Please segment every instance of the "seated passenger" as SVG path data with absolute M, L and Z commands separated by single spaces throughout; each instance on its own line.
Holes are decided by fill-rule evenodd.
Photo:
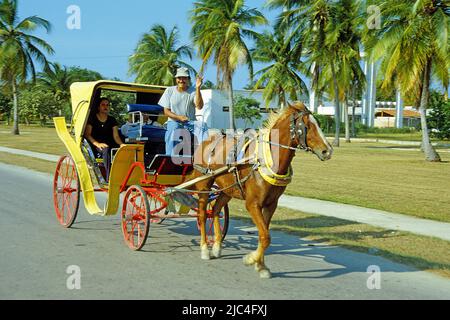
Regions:
M 101 98 L 98 106 L 97 107 L 97 112 L 89 118 L 84 135 L 88 142 L 95 147 L 94 152 L 96 151 L 103 158 L 106 174 L 105 180 L 109 182 L 109 174 L 111 163 L 111 156 L 110 152 L 111 148 L 116 148 L 124 144 L 119 135 L 118 126 L 116 119 L 108 114 L 110 110 L 110 101 L 106 98 Z

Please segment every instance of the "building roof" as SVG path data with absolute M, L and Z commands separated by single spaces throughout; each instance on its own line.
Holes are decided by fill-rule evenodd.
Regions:
M 379 117 L 395 117 L 396 115 L 396 110 L 381 110 L 377 112 L 376 111 L 376 116 Z M 403 110 L 403 117 L 406 118 L 420 118 L 420 113 L 416 111 L 412 110 Z

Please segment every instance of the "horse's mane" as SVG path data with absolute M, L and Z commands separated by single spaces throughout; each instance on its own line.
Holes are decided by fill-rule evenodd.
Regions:
M 306 109 L 306 107 L 303 102 L 297 101 L 296 101 L 291 104 L 288 103 L 288 107 L 287 107 L 281 111 L 271 111 L 265 124 L 262 129 L 272 129 L 275 125 L 281 118 L 289 113 L 289 115 L 292 111 L 291 107 L 292 108 L 295 109 L 299 111 Z

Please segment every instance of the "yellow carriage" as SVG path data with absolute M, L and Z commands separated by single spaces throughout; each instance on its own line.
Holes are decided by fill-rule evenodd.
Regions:
M 184 217 L 188 214 L 196 217 L 195 201 L 188 201 L 181 205 L 175 205 L 174 197 L 167 191 L 185 182 L 192 168 L 191 158 L 174 161 L 173 157 L 154 151 L 159 150 L 164 143 L 165 128 L 158 126 L 144 126 L 142 119 L 146 112 L 157 118 L 158 123 L 163 124 L 167 119 L 157 104 L 166 87 L 102 80 L 94 82 L 79 82 L 71 85 L 72 118 L 69 127 L 64 117 L 54 117 L 54 122 L 57 134 L 66 147 L 68 154 L 62 156 L 58 161 L 54 177 L 53 196 L 57 219 L 62 226 L 69 228 L 75 221 L 79 207 L 80 195 L 82 194 L 87 212 L 92 215 L 108 216 L 116 214 L 119 208 L 120 195 L 124 194 L 121 210 L 121 225 L 125 241 L 132 250 L 140 250 L 148 237 L 150 222 L 160 222 L 166 218 Z M 94 109 L 95 103 L 100 96 L 108 95 L 108 92 L 128 93 L 130 102 L 127 106 L 132 127 L 136 129 L 132 137 L 126 138 L 124 146 L 112 150 L 112 162 L 108 181 L 105 180 L 101 159 L 95 158 L 90 146 L 84 138 L 87 121 Z M 220 213 L 223 238 L 228 230 L 229 215 L 228 206 L 225 206 Z M 218 195 L 211 192 L 207 216 L 208 229 L 212 232 L 212 205 Z M 95 192 L 107 192 L 107 200 L 103 208 L 99 206 L 95 196 Z

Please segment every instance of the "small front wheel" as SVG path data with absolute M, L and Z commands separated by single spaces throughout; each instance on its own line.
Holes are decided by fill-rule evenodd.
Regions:
M 76 218 L 79 206 L 80 194 L 80 184 L 78 175 L 74 160 L 68 155 L 64 155 L 59 159 L 54 176 L 53 187 L 53 198 L 56 215 L 59 222 L 64 228 L 70 228 L 74 222 Z
M 146 192 L 140 186 L 134 185 L 128 188 L 124 197 L 121 215 L 122 219 L 121 223 L 122 225 L 122 230 L 125 242 L 134 251 L 140 250 L 144 246 L 148 236 L 150 221 L 150 208 Z

